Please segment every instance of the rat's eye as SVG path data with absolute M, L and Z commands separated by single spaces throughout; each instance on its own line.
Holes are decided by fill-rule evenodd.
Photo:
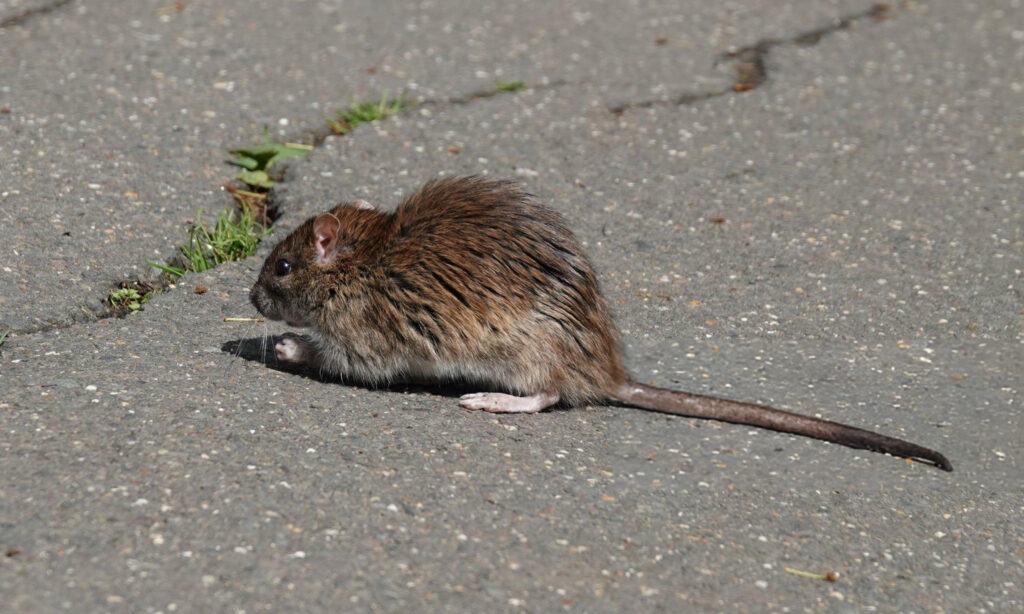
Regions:
M 282 258 L 276 261 L 275 266 L 275 274 L 278 276 L 285 276 L 289 274 L 292 270 L 292 263 L 286 259 Z

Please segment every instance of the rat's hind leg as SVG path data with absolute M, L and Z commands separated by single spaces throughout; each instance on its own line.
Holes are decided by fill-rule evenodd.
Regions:
M 536 413 L 557 403 L 560 397 L 555 394 L 542 392 L 537 394 L 523 397 L 500 393 L 474 393 L 463 395 L 460 399 L 460 405 L 467 409 L 488 411 L 494 413 Z

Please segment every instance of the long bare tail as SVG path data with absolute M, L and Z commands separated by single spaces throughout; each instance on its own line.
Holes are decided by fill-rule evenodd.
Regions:
M 630 381 L 618 388 L 612 399 L 631 406 L 673 414 L 754 426 L 818 439 L 854 448 L 886 453 L 896 456 L 926 461 L 945 471 L 953 471 L 951 463 L 940 453 L 909 442 L 847 425 L 757 405 L 732 401 L 653 387 Z

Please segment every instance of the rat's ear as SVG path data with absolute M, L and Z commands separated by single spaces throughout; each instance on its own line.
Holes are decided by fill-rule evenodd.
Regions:
M 365 200 L 359 199 L 350 204 L 357 209 L 364 210 L 374 210 L 375 206 L 367 201 Z
M 330 213 L 325 213 L 320 215 L 315 219 L 313 227 L 314 241 L 316 252 L 316 263 L 321 264 L 328 264 L 334 260 L 338 253 L 339 247 L 340 220 L 334 215 Z

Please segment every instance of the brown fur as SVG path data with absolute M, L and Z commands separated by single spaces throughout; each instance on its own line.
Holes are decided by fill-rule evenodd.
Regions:
M 625 379 L 620 342 L 591 266 L 561 216 L 512 183 L 471 178 L 431 181 L 390 214 L 341 205 L 332 210 L 353 250 L 324 268 L 313 265 L 313 217 L 277 246 L 269 258 L 252 293 L 254 303 L 264 314 L 311 326 L 326 370 L 373 383 L 417 375 L 469 380 L 522 395 L 549 390 L 571 405 L 608 398 Z M 296 269 L 285 278 L 275 277 L 273 268 L 279 258 L 288 258 Z M 441 365 L 435 372 L 425 372 L 428 364 Z
M 250 294 L 253 303 L 265 316 L 312 329 L 313 359 L 326 371 L 372 383 L 413 378 L 473 382 L 533 400 L 526 410 L 491 399 L 463 400 L 464 406 L 493 411 L 534 411 L 558 400 L 569 405 L 608 400 L 659 411 L 753 425 L 928 461 L 948 471 L 952 467 L 943 455 L 914 444 L 856 428 L 760 406 L 653 388 L 631 382 L 622 364 L 620 339 L 589 261 L 561 216 L 513 183 L 472 177 L 432 181 L 407 199 L 391 214 L 368 209 L 366 203 L 345 204 L 306 222 L 274 248 Z M 282 261 L 292 265 L 286 275 L 278 274 Z

